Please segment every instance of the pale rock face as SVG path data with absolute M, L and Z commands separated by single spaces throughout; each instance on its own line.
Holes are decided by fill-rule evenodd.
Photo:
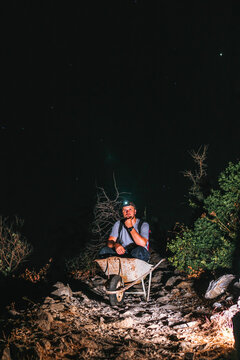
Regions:
M 225 292 L 229 285 L 235 278 L 235 276 L 231 274 L 227 274 L 222 276 L 216 280 L 215 281 L 213 280 L 211 281 L 207 290 L 205 294 L 205 298 L 208 299 L 213 299 L 217 297 Z

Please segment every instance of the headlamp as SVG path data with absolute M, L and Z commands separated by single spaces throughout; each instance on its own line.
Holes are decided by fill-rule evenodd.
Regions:
M 122 207 L 129 206 L 133 206 L 136 210 L 136 207 L 134 203 L 132 201 L 124 200 L 122 206 Z

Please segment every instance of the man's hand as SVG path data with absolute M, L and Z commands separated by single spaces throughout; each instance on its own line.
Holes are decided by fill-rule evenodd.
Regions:
M 116 250 L 117 254 L 122 255 L 125 253 L 125 249 L 121 244 L 117 243 L 115 243 L 115 252 Z
M 131 218 L 127 218 L 125 221 L 125 225 L 127 228 L 132 227 L 133 227 L 132 216 Z

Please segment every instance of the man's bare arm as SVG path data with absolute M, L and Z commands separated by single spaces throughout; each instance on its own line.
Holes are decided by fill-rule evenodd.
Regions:
M 145 238 L 140 235 L 135 229 L 134 227 L 130 233 L 133 239 L 136 244 L 137 245 L 145 247 L 148 241 L 149 240 Z
M 130 233 L 133 239 L 136 244 L 137 245 L 145 247 L 148 241 L 148 239 L 143 237 L 133 228 L 131 232 Z M 133 225 L 132 218 L 130 218 L 125 221 L 126 228 L 133 227 Z
M 108 240 L 107 245 L 109 248 L 114 248 L 116 243 L 117 238 L 112 236 L 109 236 Z
M 110 248 L 114 248 L 117 253 L 117 254 L 121 255 L 125 253 L 125 248 L 120 244 L 116 242 L 117 238 L 112 236 L 109 236 L 107 246 Z

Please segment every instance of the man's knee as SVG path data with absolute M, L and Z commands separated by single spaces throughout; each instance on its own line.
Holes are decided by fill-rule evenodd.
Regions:
M 150 255 L 146 248 L 145 248 L 141 246 L 138 246 L 131 251 L 131 255 L 135 258 L 137 258 L 141 260 L 148 261 L 149 261 Z
M 101 248 L 99 252 L 99 255 L 114 254 L 116 254 L 115 250 L 111 248 L 108 247 L 108 246 L 104 246 L 106 247 Z

